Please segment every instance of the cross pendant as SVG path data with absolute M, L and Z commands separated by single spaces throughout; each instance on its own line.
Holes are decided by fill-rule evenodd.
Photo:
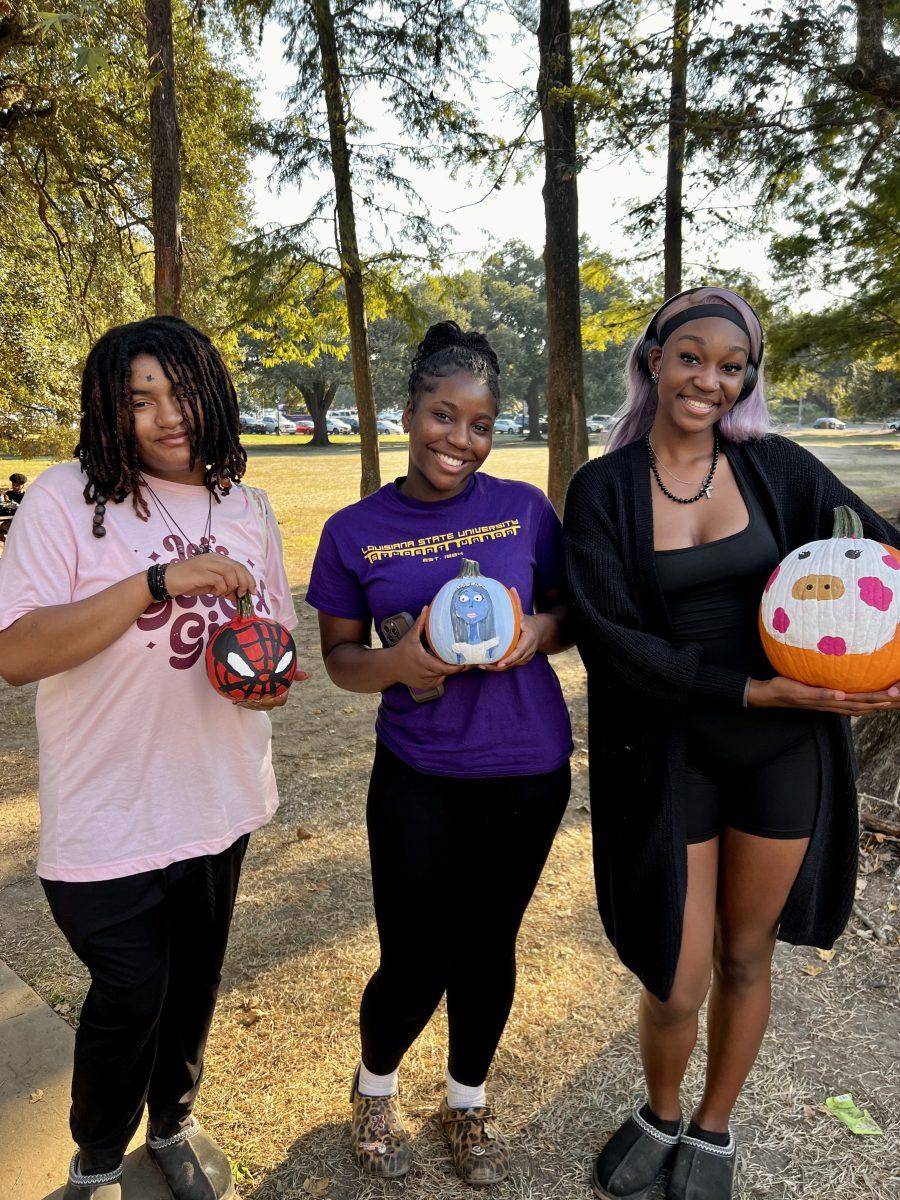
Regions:
M 712 493 L 712 485 L 708 484 L 704 489 L 704 495 L 706 499 L 711 499 Z

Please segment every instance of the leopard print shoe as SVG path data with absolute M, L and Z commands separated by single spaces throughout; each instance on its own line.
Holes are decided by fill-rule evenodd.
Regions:
M 372 1097 L 361 1094 L 358 1090 L 359 1069 L 357 1068 L 351 1091 L 352 1114 L 351 1123 L 351 1138 L 354 1154 L 360 1166 L 366 1173 L 384 1178 L 397 1179 L 406 1175 L 412 1163 L 412 1153 L 408 1132 L 405 1128 L 397 1094 L 386 1097 Z
M 509 1171 L 509 1151 L 505 1140 L 494 1123 L 492 1108 L 486 1106 L 463 1109 L 450 1108 L 444 1099 L 441 1104 L 440 1119 L 456 1173 L 467 1184 L 477 1187 L 499 1183 L 508 1177 Z

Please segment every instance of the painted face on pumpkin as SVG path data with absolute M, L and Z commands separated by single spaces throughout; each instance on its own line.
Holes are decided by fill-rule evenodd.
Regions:
M 807 544 L 792 552 L 775 570 L 767 583 L 760 610 L 760 632 L 769 659 L 780 673 L 817 686 L 831 686 L 851 693 L 882 689 L 900 678 L 900 551 L 864 538 L 838 537 Z
M 296 672 L 296 651 L 292 638 L 282 626 L 275 622 L 254 619 L 238 627 L 224 626 L 211 642 L 208 663 L 211 682 L 221 694 L 235 701 L 281 696 L 288 689 Z
M 477 589 L 466 588 L 461 590 L 455 595 L 453 603 L 454 613 L 462 620 L 469 624 L 475 624 L 486 619 L 492 612 L 490 597 Z

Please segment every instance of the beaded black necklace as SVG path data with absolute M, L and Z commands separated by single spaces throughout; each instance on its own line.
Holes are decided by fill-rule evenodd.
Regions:
M 185 545 L 185 552 L 194 556 L 212 552 L 211 541 L 212 492 L 209 493 L 209 507 L 207 519 L 204 531 L 198 543 L 193 542 L 188 536 L 151 487 L 145 477 L 141 476 L 141 481 L 154 503 L 169 533 L 174 536 L 175 530 L 180 534 Z
M 644 441 L 646 446 L 653 475 L 658 486 L 665 496 L 674 502 L 681 504 L 688 504 L 693 503 L 703 498 L 711 499 L 712 491 L 712 482 L 716 471 L 719 454 L 719 441 L 717 431 L 713 429 L 714 443 L 712 459 L 709 470 L 696 495 L 688 498 L 682 498 L 670 492 L 663 482 L 657 466 L 657 457 L 651 444 L 649 430 L 645 435 Z

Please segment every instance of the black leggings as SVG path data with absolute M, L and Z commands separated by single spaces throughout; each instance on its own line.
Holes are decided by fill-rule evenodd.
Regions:
M 455 1081 L 475 1087 L 484 1081 L 512 1007 L 516 976 L 515 943 L 522 917 L 534 891 L 567 803 L 570 789 L 569 763 L 547 774 L 464 780 L 416 772 L 379 742 L 376 751 L 368 796 L 367 815 L 375 909 L 381 952 L 380 965 L 365 989 L 360 1010 L 362 1060 L 376 1074 L 391 1074 L 429 1020 L 446 991 L 449 1032 L 448 1068 Z
M 70 1122 L 73 1138 L 81 1152 L 81 1167 L 90 1174 L 113 1170 L 120 1162 L 147 1104 L 156 1135 L 171 1136 L 189 1118 L 201 1083 L 204 1052 L 218 992 L 221 972 L 248 834 L 220 854 L 177 862 L 166 868 L 110 880 L 79 883 L 41 880 L 54 917 L 73 950 L 90 971 L 91 984 L 82 1008 L 76 1037 Z

